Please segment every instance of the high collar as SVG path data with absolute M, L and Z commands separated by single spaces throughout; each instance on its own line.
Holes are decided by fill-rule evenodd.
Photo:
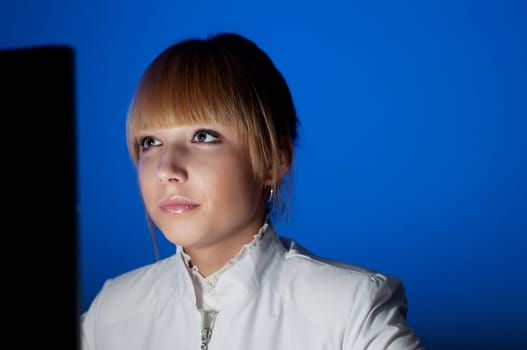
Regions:
M 227 270 L 232 266 L 242 259 L 245 255 L 249 254 L 259 243 L 259 242 L 263 237 L 268 226 L 268 221 L 266 220 L 262 226 L 254 236 L 250 242 L 243 245 L 236 255 L 232 258 L 219 269 L 208 276 L 204 277 L 199 271 L 198 266 L 192 265 L 191 258 L 180 246 L 179 249 L 189 271 L 193 277 L 199 280 L 201 284 L 205 284 L 212 287 L 215 286 L 220 276 Z
M 249 296 L 253 293 L 258 290 L 266 271 L 274 268 L 273 259 L 278 256 L 284 256 L 285 250 L 271 222 L 267 219 L 253 241 L 243 246 L 238 254 L 225 265 L 222 269 L 213 291 L 221 307 L 228 304 L 232 301 L 236 301 L 245 296 Z M 195 297 L 194 288 L 183 251 L 182 246 L 177 246 L 176 254 L 172 258 L 175 264 L 177 284 L 176 288 L 181 290 L 186 295 L 191 294 L 194 301 Z

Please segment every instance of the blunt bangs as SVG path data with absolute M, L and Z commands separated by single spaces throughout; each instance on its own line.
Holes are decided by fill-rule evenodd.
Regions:
M 126 130 L 129 150 L 134 162 L 138 162 L 139 152 L 138 141 L 136 135 L 142 130 L 173 127 L 201 123 L 207 123 L 233 126 L 244 138 L 261 137 L 258 133 L 259 127 L 254 109 L 258 107 L 257 97 L 251 93 L 252 88 L 248 82 L 244 81 L 242 72 L 236 72 L 233 64 L 226 56 L 207 47 L 190 47 L 186 48 L 181 46 L 166 50 L 148 67 L 139 84 L 134 96 L 128 113 Z

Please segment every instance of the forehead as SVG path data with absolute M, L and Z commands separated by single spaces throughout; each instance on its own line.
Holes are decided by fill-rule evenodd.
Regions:
M 234 69 L 222 55 L 195 55 L 185 51 L 177 51 L 176 53 L 160 55 L 146 71 L 134 95 L 129 116 L 130 129 L 137 130 L 160 127 L 169 127 L 188 124 L 212 122 L 223 125 L 232 125 L 239 128 L 250 123 L 247 119 L 257 115 L 253 112 L 258 109 L 259 103 L 245 74 L 235 74 L 232 70 Z
M 145 132 L 183 128 L 190 129 L 215 129 L 228 130 L 234 132 L 238 135 L 246 134 L 243 127 L 240 123 L 234 123 L 231 121 L 227 121 L 221 118 L 204 117 L 196 118 L 172 115 L 173 116 L 163 116 L 159 114 L 153 115 L 139 117 L 134 120 L 130 120 L 129 131 L 132 135 L 144 134 Z
M 191 95 L 192 94 L 177 93 L 173 90 L 168 91 L 157 89 L 150 89 L 144 88 L 138 92 L 132 104 L 128 118 L 128 126 L 131 131 L 150 129 L 174 127 L 184 125 L 207 124 L 212 124 L 232 126 L 240 130 L 245 122 L 246 115 L 242 115 L 240 108 L 232 106 L 220 96 L 212 97 L 199 94 Z

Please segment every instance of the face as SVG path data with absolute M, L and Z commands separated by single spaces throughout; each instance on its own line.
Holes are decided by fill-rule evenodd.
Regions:
M 247 144 L 243 142 L 234 128 L 221 125 L 201 125 L 193 124 L 164 129 L 145 130 L 140 132 L 138 139 L 140 143 L 140 155 L 138 165 L 138 177 L 141 193 L 148 213 L 169 241 L 184 247 L 186 251 L 238 249 L 251 240 L 263 223 L 264 213 L 263 184 L 254 178 Z

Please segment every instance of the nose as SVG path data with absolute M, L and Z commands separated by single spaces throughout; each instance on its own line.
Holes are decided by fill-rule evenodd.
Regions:
M 157 169 L 157 175 L 161 183 L 183 183 L 187 181 L 188 175 L 185 165 L 186 156 L 183 150 L 167 150 L 159 157 L 159 163 Z

